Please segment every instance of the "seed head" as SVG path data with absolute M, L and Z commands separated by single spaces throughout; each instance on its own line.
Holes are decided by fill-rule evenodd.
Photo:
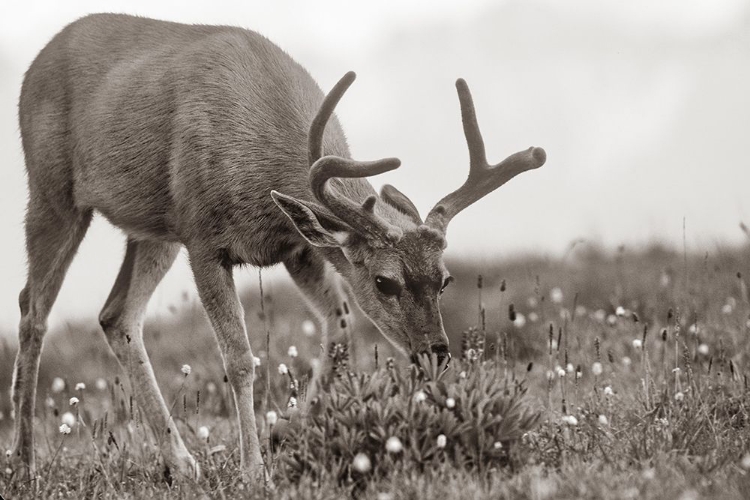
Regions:
M 360 452 L 354 457 L 352 465 L 355 470 L 361 473 L 367 473 L 371 468 L 371 462 L 368 456 Z
M 602 374 L 603 370 L 602 366 L 600 362 L 594 362 L 592 366 L 592 373 L 596 376 L 598 376 Z
M 181 368 L 181 372 L 186 376 L 188 376 L 191 372 L 191 366 L 187 364 L 184 364 Z
M 82 391 L 86 389 L 86 385 L 84 383 L 80 382 L 76 384 L 75 389 L 77 391 Z
M 253 366 L 256 367 L 260 367 L 261 365 L 261 361 L 259 357 L 253 356 Z
M 304 334 L 305 335 L 309 337 L 315 335 L 316 331 L 316 328 L 315 323 L 309 320 L 306 320 L 302 322 L 302 330 Z
M 445 404 L 447 408 L 451 409 L 455 407 L 456 403 L 454 398 L 450 397 L 446 399 Z
M 288 356 L 294 358 L 298 356 L 298 352 L 296 346 L 293 345 L 288 348 Z
M 204 440 L 208 440 L 210 432 L 208 427 L 206 426 L 201 426 L 198 430 L 197 436 L 198 434 L 199 439 Z
M 643 345 L 641 339 L 633 339 L 632 344 L 635 349 L 641 349 Z
M 272 410 L 266 413 L 266 420 L 269 426 L 272 426 L 276 424 L 278 417 L 276 412 Z
M 443 448 L 445 447 L 447 443 L 447 439 L 445 435 L 444 434 L 440 434 L 437 438 L 437 447 L 439 448 Z M 750 457 L 750 455 L 747 456 Z
M 64 424 L 61 424 L 59 428 L 59 432 L 64 435 L 66 435 L 70 434 L 71 430 L 71 429 L 67 424 L 63 423 Z
M 414 397 L 414 401 L 418 403 L 424 402 L 426 400 L 427 396 L 425 392 L 420 390 L 415 393 Z
M 64 380 L 63 379 L 59 377 L 55 377 L 53 380 L 51 387 L 51 391 L 54 393 L 58 393 L 62 392 L 65 388 L 66 385 Z
M 76 397 L 71 397 L 69 401 L 70 406 L 75 406 L 79 403 L 79 399 Z
M 284 363 L 280 363 L 282 364 L 279 364 L 278 369 L 279 374 L 284 375 L 288 374 L 288 368 Z
M 61 416 L 61 420 L 63 424 L 65 424 L 70 427 L 74 426 L 76 421 L 76 417 L 70 412 L 66 412 Z
M 598 420 L 600 425 L 603 426 L 607 426 L 608 424 L 608 420 L 606 416 L 604 415 L 599 415 Z

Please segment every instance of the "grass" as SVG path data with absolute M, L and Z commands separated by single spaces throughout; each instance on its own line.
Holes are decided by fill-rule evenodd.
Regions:
M 303 421 L 294 410 L 291 398 L 304 399 L 307 372 L 321 348 L 307 321 L 310 315 L 288 283 L 267 284 L 264 316 L 255 288 L 243 296 L 252 345 L 261 362 L 255 385 L 260 432 L 267 435 L 266 411 L 274 411 L 288 423 L 273 444 L 264 439 L 263 454 L 272 465 L 273 491 L 239 481 L 237 438 L 231 394 L 212 335 L 198 304 L 187 296 L 147 323 L 145 335 L 158 380 L 189 448 L 200 464 L 204 476 L 197 485 L 165 474 L 153 434 L 132 401 L 132 392 L 96 325 L 84 321 L 50 333 L 42 360 L 37 413 L 37 486 L 21 482 L 0 457 L 0 494 L 7 498 L 65 497 L 106 498 L 341 498 L 585 498 L 744 498 L 750 489 L 750 401 L 747 376 L 750 303 L 744 276 L 750 276 L 750 248 L 719 249 L 707 255 L 681 255 L 657 247 L 633 252 L 622 249 L 612 255 L 589 248 L 578 248 L 561 260 L 526 258 L 513 261 L 448 262 L 457 282 L 443 295 L 443 313 L 455 358 L 446 371 L 424 359 L 416 368 L 397 355 L 362 317 L 357 324 L 361 336 L 351 352 L 337 350 L 337 370 L 316 411 Z M 12 427 L 9 388 L 15 344 L 9 334 L 0 337 L 0 449 L 11 447 Z M 270 354 L 265 351 L 265 325 L 271 330 Z M 63 420 L 71 424 L 70 435 L 58 432 Z M 193 366 L 188 376 L 181 371 L 183 363 Z M 266 386 L 272 388 L 265 408 Z M 300 355 L 289 356 L 292 344 Z

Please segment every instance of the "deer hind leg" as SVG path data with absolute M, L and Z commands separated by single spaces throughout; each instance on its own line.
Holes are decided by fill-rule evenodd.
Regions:
M 30 479 L 35 476 L 33 424 L 39 364 L 43 340 L 46 331 L 49 312 L 57 296 L 70 263 L 91 221 L 91 212 L 49 206 L 32 193 L 27 212 L 25 225 L 28 260 L 28 276 L 26 285 L 20 294 L 19 301 L 21 316 L 19 328 L 19 347 L 15 361 L 12 386 L 15 415 L 12 461 L 25 467 Z
M 179 250 L 179 245 L 172 243 L 128 240 L 125 258 L 112 290 L 100 314 L 99 320 L 111 348 L 124 371 L 128 374 L 137 404 L 144 413 L 158 439 L 164 460 L 171 473 L 194 479 L 198 477 L 199 471 L 197 464 L 186 448 L 158 387 L 150 361 L 143 342 L 143 322 L 148 302 L 155 289 L 174 261 Z
M 259 481 L 264 479 L 264 472 L 255 417 L 253 392 L 254 370 L 253 357 L 245 326 L 243 309 L 236 291 L 232 273 L 232 266 L 224 262 L 216 255 L 208 255 L 200 249 L 195 249 L 188 246 L 191 266 L 201 300 L 216 336 L 222 355 L 226 374 L 232 387 L 239 421 L 241 468 L 246 478 Z
M 330 264 L 311 248 L 305 248 L 285 261 L 286 268 L 318 319 L 322 330 L 321 340 L 323 348 L 320 361 L 315 364 L 312 378 L 308 386 L 306 401 L 311 404 L 332 370 L 332 362 L 328 350 L 332 344 L 341 344 L 351 348 L 352 315 L 343 280 Z

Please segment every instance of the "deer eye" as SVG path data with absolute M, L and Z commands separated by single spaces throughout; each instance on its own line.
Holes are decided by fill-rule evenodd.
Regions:
M 391 296 L 395 296 L 400 295 L 402 288 L 399 282 L 395 280 L 381 276 L 377 276 L 375 279 L 376 286 L 379 291 L 385 295 Z
M 445 278 L 444 282 L 441 288 L 440 293 L 441 294 L 444 292 L 446 288 L 454 279 L 452 276 L 447 276 L 449 277 Z

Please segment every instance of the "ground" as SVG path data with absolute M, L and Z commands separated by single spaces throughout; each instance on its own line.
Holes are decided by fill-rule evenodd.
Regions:
M 252 346 L 260 361 L 255 388 L 259 427 L 267 437 L 269 410 L 278 414 L 276 441 L 263 440 L 264 457 L 270 466 L 273 485 L 243 484 L 238 475 L 237 433 L 232 400 L 214 340 L 199 305 L 187 295 L 147 322 L 145 335 L 158 380 L 183 436 L 201 466 L 203 477 L 197 484 L 165 473 L 151 430 L 132 401 L 132 391 L 93 318 L 50 332 L 42 359 L 37 410 L 37 484 L 21 482 L 4 457 L 0 457 L 0 494 L 7 498 L 244 498 L 531 498 L 744 498 L 750 489 L 750 424 L 748 413 L 748 344 L 750 337 L 750 303 L 744 276 L 750 275 L 750 248 L 717 249 L 704 255 L 690 255 L 658 248 L 610 253 L 579 245 L 563 257 L 447 262 L 456 282 L 446 291 L 441 304 L 455 359 L 445 371 L 426 360 L 417 368 L 395 353 L 364 318 L 358 318 L 356 344 L 350 352 L 335 351 L 337 370 L 317 412 L 302 422 L 291 404 L 304 404 L 307 373 L 322 348 L 301 298 L 288 282 L 266 283 L 263 316 L 257 286 L 242 294 Z M 10 389 L 16 332 L 0 333 L 0 449 L 10 449 L 12 435 Z M 270 361 L 265 344 L 265 330 L 271 334 Z M 64 421 L 71 433 L 59 432 Z

